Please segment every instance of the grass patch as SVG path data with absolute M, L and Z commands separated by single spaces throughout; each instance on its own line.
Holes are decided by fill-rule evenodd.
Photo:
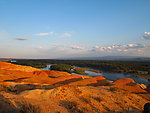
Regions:
M 87 113 L 87 109 L 82 107 L 80 107 L 80 106 L 77 102 L 71 101 L 64 100 L 60 101 L 60 106 L 61 106 L 65 107 L 68 111 L 70 113 Z
M 34 105 L 30 103 L 23 101 L 25 102 L 21 102 L 20 111 L 20 113 L 42 113 L 40 108 L 39 107 L 39 106 Z

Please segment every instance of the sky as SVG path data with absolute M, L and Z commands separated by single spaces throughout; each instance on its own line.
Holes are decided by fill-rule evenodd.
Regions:
M 58 58 L 81 57 L 91 57 L 114 56 L 131 56 L 150 57 L 150 0 L 0 0 L 0 58 Z

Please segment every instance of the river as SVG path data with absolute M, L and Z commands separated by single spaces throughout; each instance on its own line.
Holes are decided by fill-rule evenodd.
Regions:
M 82 75 L 85 76 L 91 76 L 92 77 L 100 75 L 106 78 L 107 80 L 114 81 L 118 79 L 129 78 L 133 79 L 134 81 L 140 84 L 143 84 L 148 85 L 148 80 L 143 78 L 137 77 L 132 76 L 132 75 L 120 73 L 98 73 L 91 71 L 84 71 L 88 74 L 86 75 Z M 47 65 L 47 67 L 43 68 L 40 69 L 50 70 L 51 65 Z M 79 67 L 82 68 L 84 67 Z M 77 73 L 72 73 L 75 74 Z

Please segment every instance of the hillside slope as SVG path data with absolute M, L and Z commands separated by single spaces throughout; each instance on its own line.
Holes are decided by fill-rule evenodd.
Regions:
M 141 88 L 139 84 L 137 84 L 131 79 L 122 79 L 112 82 L 107 81 L 104 77 L 100 76 L 94 77 L 86 77 L 78 75 L 73 75 L 66 72 L 56 71 L 48 71 L 34 68 L 26 66 L 21 66 L 8 63 L 4 62 L 0 62 L 0 113 L 17 113 L 24 112 L 29 113 L 25 110 L 35 111 L 30 113 L 119 113 L 121 112 L 126 113 L 142 113 L 144 104 L 150 102 L 150 94 L 145 90 Z

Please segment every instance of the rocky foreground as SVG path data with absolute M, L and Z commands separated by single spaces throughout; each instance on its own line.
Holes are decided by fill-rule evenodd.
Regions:
M 147 89 L 145 86 L 135 83 L 135 81 L 129 78 L 117 80 L 113 82 L 107 81 L 104 77 L 100 76 L 94 77 L 88 77 L 77 75 L 70 74 L 66 72 L 54 71 L 49 71 L 26 66 L 22 66 L 4 62 L 0 62 L 0 113 L 141 113 L 145 104 L 150 102 L 150 93 L 148 92 L 150 89 L 149 85 Z

